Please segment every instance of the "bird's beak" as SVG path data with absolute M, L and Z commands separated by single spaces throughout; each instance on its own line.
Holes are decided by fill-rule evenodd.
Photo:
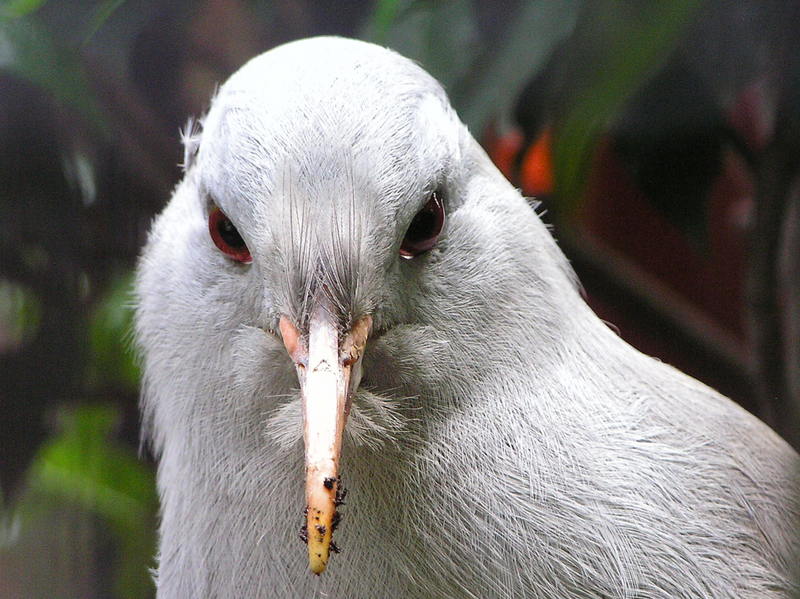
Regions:
M 343 492 L 340 488 L 339 465 L 342 436 L 352 397 L 361 380 L 361 360 L 372 322 L 371 316 L 365 316 L 354 322 L 350 330 L 341 334 L 333 311 L 327 302 L 320 302 L 311 315 L 307 345 L 296 328 L 285 316 L 280 319 L 280 330 L 287 349 L 295 364 L 301 388 L 303 406 L 306 476 L 306 533 L 309 556 L 309 567 L 313 573 L 320 574 L 325 570 L 331 549 L 332 534 L 337 522 L 336 510 Z

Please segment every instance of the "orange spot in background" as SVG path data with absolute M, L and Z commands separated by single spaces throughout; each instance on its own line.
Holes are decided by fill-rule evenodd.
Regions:
M 523 136 L 519 130 L 513 129 L 503 134 L 498 134 L 496 127 L 492 124 L 487 129 L 484 139 L 485 147 L 487 152 L 494 163 L 506 178 L 515 183 L 515 174 L 514 169 L 516 156 L 522 148 Z
M 553 136 L 551 127 L 546 127 L 526 152 L 522 162 L 520 181 L 523 193 L 532 196 L 548 195 L 554 191 L 554 183 L 552 153 Z

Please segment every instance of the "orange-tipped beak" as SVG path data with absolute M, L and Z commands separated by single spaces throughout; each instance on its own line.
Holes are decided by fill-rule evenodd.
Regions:
M 320 303 L 311 315 L 307 348 L 295 326 L 285 317 L 281 317 L 280 328 L 286 348 L 295 363 L 301 388 L 303 405 L 306 476 L 306 527 L 310 570 L 319 575 L 325 570 L 330 555 L 333 530 L 336 522 L 337 498 L 341 496 L 339 469 L 342 436 L 350 406 L 351 396 L 360 382 L 361 359 L 372 322 L 371 316 L 366 316 L 356 321 L 340 342 L 337 321 L 328 305 Z

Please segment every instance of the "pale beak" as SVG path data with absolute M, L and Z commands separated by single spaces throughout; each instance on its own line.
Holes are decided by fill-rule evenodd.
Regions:
M 352 397 L 361 380 L 361 360 L 372 322 L 371 316 L 365 316 L 356 321 L 348 332 L 340 337 L 337 320 L 327 302 L 320 302 L 311 314 L 307 347 L 296 328 L 285 316 L 280 319 L 280 328 L 286 348 L 295 363 L 302 394 L 304 429 L 306 476 L 306 531 L 310 570 L 319 575 L 325 570 L 330 555 L 333 529 L 337 521 L 337 506 L 343 493 L 339 476 L 339 465 L 342 437 Z

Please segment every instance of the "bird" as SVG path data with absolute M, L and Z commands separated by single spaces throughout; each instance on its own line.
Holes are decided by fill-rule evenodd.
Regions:
M 422 67 L 388 48 L 347 38 L 320 37 L 288 42 L 251 59 L 218 88 L 205 115 L 184 130 L 184 175 L 152 227 L 136 270 L 135 342 L 143 365 L 142 429 L 157 461 L 161 511 L 155 580 L 158 597 L 537 598 L 787 598 L 798 590 L 798 454 L 769 427 L 714 390 L 627 344 L 587 306 L 572 268 L 533 206 L 498 171 L 454 111 L 442 86 Z

